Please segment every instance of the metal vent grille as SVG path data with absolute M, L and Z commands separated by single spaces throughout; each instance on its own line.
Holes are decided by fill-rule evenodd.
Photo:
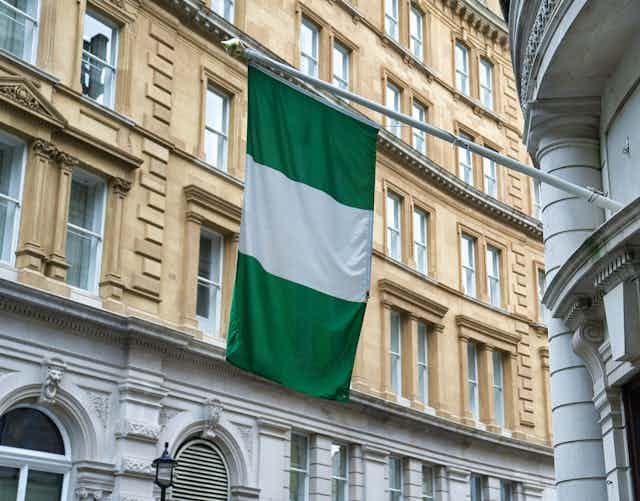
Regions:
M 172 499 L 179 501 L 225 501 L 229 500 L 228 472 L 222 456 L 215 446 L 203 440 L 194 440 L 184 445 L 180 450 L 177 456 L 178 464 L 175 470 L 174 483 L 172 491 Z

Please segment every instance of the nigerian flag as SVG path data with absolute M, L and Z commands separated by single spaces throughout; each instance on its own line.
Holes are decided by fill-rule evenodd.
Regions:
M 227 360 L 234 365 L 309 395 L 338 400 L 348 400 L 350 381 L 370 283 L 377 128 L 342 112 L 250 66 L 249 82 L 247 152 L 244 201 L 236 276 L 227 347 Z

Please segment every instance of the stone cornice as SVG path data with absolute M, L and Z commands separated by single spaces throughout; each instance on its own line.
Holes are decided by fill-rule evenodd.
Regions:
M 422 318 L 436 325 L 440 325 L 449 308 L 398 283 L 388 279 L 380 279 L 378 283 L 382 303 L 403 308 L 411 314 L 417 317 Z
M 239 224 L 241 219 L 242 208 L 218 196 L 203 189 L 196 185 L 189 185 L 184 188 L 185 199 L 188 203 L 192 203 L 208 210 L 218 213 L 223 216 L 231 219 Z
M 503 330 L 477 320 L 471 317 L 464 315 L 458 315 L 455 317 L 459 332 L 459 336 L 482 342 L 489 345 L 498 345 L 497 347 L 502 348 L 506 345 L 511 348 L 509 351 L 513 351 L 521 339 L 520 335 Z

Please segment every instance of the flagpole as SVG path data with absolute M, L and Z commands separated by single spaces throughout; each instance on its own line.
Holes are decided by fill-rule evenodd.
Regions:
M 457 146 L 463 147 L 482 157 L 492 160 L 499 164 L 584 199 L 596 206 L 615 212 L 622 208 L 623 204 L 606 196 L 594 188 L 588 187 L 583 187 L 514 160 L 508 157 L 449 132 L 390 109 L 385 106 L 306 74 L 286 64 L 281 63 L 252 48 L 246 46 L 239 39 L 232 39 L 222 43 L 228 48 L 240 55 L 244 55 L 247 60 L 256 62 L 268 67 L 272 67 L 330 93 L 361 105 L 372 110 Z

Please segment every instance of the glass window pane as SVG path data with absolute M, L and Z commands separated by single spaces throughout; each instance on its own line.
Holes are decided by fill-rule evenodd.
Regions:
M 291 467 L 306 470 L 307 466 L 307 449 L 308 445 L 306 436 L 296 434 L 292 434 L 291 439 Z
M 16 501 L 20 473 L 19 469 L 0 466 L 0 501 Z
M 207 92 L 206 103 L 206 126 L 218 132 L 226 133 L 226 97 L 212 89 L 210 87 Z
M 402 486 L 402 464 L 400 458 L 391 457 L 389 460 L 389 473 L 390 489 L 401 490 Z
M 230 22 L 233 22 L 234 14 L 234 10 L 233 6 L 234 4 L 232 0 L 213 0 L 212 6 L 212 10 Z
M 29 470 L 26 495 L 25 499 L 29 501 L 52 501 L 59 500 L 61 495 L 63 479 L 63 475 L 59 474 Z
M 35 17 L 37 6 L 36 0 L 6 1 L 0 2 L 0 48 L 4 49 L 18 57 L 26 60 L 32 63 L 33 57 L 34 36 L 37 28 Z
M 467 347 L 468 361 L 468 374 L 469 380 L 473 381 L 477 381 L 477 368 L 476 364 L 477 356 L 476 345 L 472 343 L 468 343 Z
M 394 353 L 400 353 L 400 338 L 401 322 L 400 315 L 396 312 L 391 312 L 391 351 Z
M 56 454 L 65 455 L 65 450 L 63 440 L 57 427 L 50 418 L 38 410 L 29 408 L 18 408 L 9 411 L 0 417 L 0 445 L 17 448 L 27 449 Z
M 116 28 L 99 16 L 88 11 L 85 16 L 84 20 L 83 51 L 81 73 L 81 81 L 83 93 L 98 102 L 111 107 L 113 99 L 116 59 Z
M 344 445 L 332 444 L 331 448 L 332 466 L 332 473 L 334 477 L 347 478 L 347 450 Z
M 79 175 L 73 177 L 71 187 L 68 219 L 71 224 L 95 233 L 100 233 L 102 228 L 103 184 L 95 179 Z
M 67 273 L 67 283 L 76 287 L 88 290 L 94 289 L 95 273 L 98 256 L 98 247 L 99 243 L 98 239 L 94 236 L 86 234 L 72 228 L 68 228 L 67 233 L 66 252 L 66 256 L 69 266 Z
M 305 474 L 301 472 L 291 471 L 290 474 L 290 484 L 289 489 L 290 493 L 289 500 L 292 501 L 305 501 Z
M 423 497 L 429 499 L 433 498 L 434 490 L 434 486 L 433 482 L 434 474 L 433 468 L 429 466 L 423 466 L 423 470 L 422 474 L 423 478 L 423 484 L 422 491 Z

